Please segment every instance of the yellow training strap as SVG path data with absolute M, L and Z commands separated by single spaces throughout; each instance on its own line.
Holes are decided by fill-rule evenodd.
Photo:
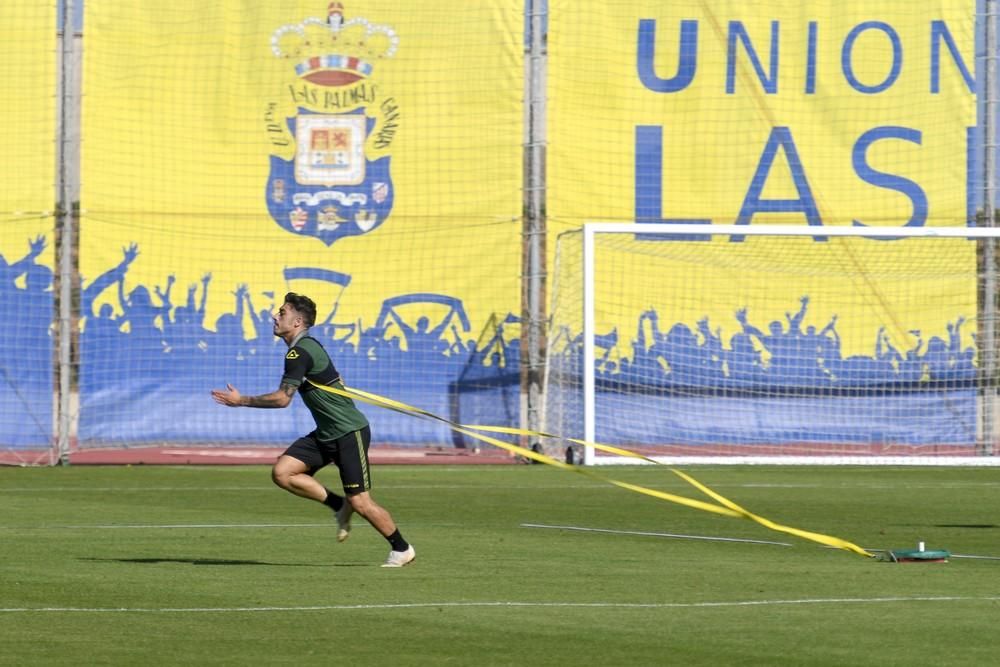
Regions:
M 869 557 L 876 557 L 862 548 L 846 540 L 782 525 L 750 512 L 701 483 L 689 475 L 673 468 L 669 468 L 672 472 L 722 505 L 736 512 L 742 517 L 753 521 L 773 530 L 790 534 L 837 548 L 845 549 Z M 545 433 L 509 427 L 493 426 L 465 426 L 471 429 L 537 437 L 560 439 L 622 456 L 639 459 L 659 465 L 664 464 L 643 455 L 613 446 L 571 438 L 567 438 Z
M 613 479 L 596 473 L 588 469 L 570 465 L 541 453 L 509 443 L 475 432 L 465 425 L 458 424 L 417 407 L 407 405 L 391 399 L 355 389 L 342 390 L 337 388 L 309 382 L 326 391 L 405 414 L 427 418 L 447 424 L 452 430 L 521 456 L 565 470 L 574 472 L 639 493 L 706 511 L 740 519 L 743 515 L 733 510 L 701 501 L 671 494 Z
M 454 431 L 529 459 L 561 469 L 578 473 L 631 491 L 704 511 L 731 517 L 748 519 L 773 530 L 797 536 L 807 540 L 850 551 L 868 557 L 876 557 L 859 546 L 843 539 L 781 525 L 752 513 L 739 506 L 683 472 L 670 468 L 672 472 L 720 504 L 716 505 L 613 479 L 592 471 L 588 468 L 570 465 L 541 453 L 482 434 L 481 431 L 557 439 L 595 448 L 599 450 L 662 465 L 653 459 L 628 450 L 608 445 L 518 428 L 495 426 L 467 425 L 457 423 L 420 408 L 361 390 L 350 388 L 341 389 L 315 383 L 306 379 L 315 387 L 334 394 L 405 414 L 426 418 L 446 424 Z

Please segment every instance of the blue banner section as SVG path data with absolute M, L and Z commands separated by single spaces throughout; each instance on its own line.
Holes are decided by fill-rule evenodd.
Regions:
M 655 308 L 638 314 L 634 336 L 614 330 L 594 335 L 595 437 L 598 441 L 649 446 L 774 445 L 829 444 L 971 446 L 977 440 L 977 354 L 975 345 L 965 345 L 968 317 L 960 315 L 946 324 L 946 338 L 911 330 L 912 346 L 897 349 L 884 328 L 871 331 L 872 348 L 853 354 L 843 353 L 836 315 L 823 327 L 803 325 L 810 299 L 802 296 L 799 310 L 758 329 L 745 308 L 733 309 L 740 328 L 725 342 L 707 316 L 693 328 L 682 322 L 662 323 Z M 583 438 L 583 337 L 564 330 L 549 361 L 550 373 L 546 399 L 565 436 Z
M 719 445 L 747 446 L 744 455 L 754 455 L 753 447 L 778 447 L 766 453 L 780 453 L 784 446 L 790 454 L 803 452 L 791 446 L 816 445 L 819 452 L 830 453 L 830 446 L 866 446 L 865 453 L 876 453 L 878 448 L 897 445 L 934 447 L 938 454 L 945 447 L 965 451 L 976 443 L 976 390 L 935 387 L 903 389 L 885 396 L 876 389 L 827 396 L 815 390 L 797 395 L 736 391 L 695 394 L 682 388 L 658 393 L 635 394 L 599 386 L 595 395 L 596 441 L 608 443 L 623 443 L 643 447 L 687 447 L 705 447 L 710 450 Z M 582 389 L 563 386 L 547 398 L 564 400 L 564 418 L 567 424 L 581 425 L 562 435 L 583 438 Z M 622 411 L 623 400 L 628 402 L 629 410 L 641 411 L 642 421 L 615 419 Z
M 208 400 L 210 390 L 231 383 L 247 394 L 267 393 L 277 388 L 283 372 L 284 343 L 272 335 L 272 308 L 256 308 L 247 285 L 236 288 L 231 311 L 220 314 L 212 325 L 206 321 L 205 307 L 214 286 L 210 275 L 188 289 L 186 302 L 175 304 L 171 279 L 164 286 L 139 284 L 127 290 L 124 280 L 140 251 L 136 244 L 124 249 L 122 261 L 84 285 L 80 299 L 84 324 L 80 338 L 81 363 L 79 377 L 80 412 L 79 435 L 81 446 L 193 442 L 263 444 L 289 442 L 312 429 L 310 415 L 298 400 L 287 410 L 244 410 L 236 415 Z M 515 315 L 491 319 L 479 341 L 468 339 L 472 326 L 461 299 L 445 294 L 418 292 L 385 297 L 374 323 L 334 321 L 338 303 L 317 321 L 310 334 L 325 346 L 346 384 L 465 420 L 517 426 L 519 417 L 519 340 L 504 330 L 521 323 Z M 404 445 L 454 442 L 450 430 L 384 410 L 371 417 L 375 442 Z M 283 272 L 286 281 L 315 280 L 345 288 L 351 283 L 351 275 L 318 267 L 286 267 Z M 276 308 L 283 295 L 268 293 Z
M 637 315 L 635 337 L 612 330 L 595 336 L 597 440 L 645 445 L 789 444 L 818 443 L 968 446 L 976 442 L 976 348 L 963 342 L 964 315 L 947 323 L 947 336 L 916 336 L 910 349 L 897 349 L 884 331 L 873 332 L 871 350 L 846 356 L 841 350 L 836 317 L 822 327 L 804 326 L 809 299 L 803 297 L 799 310 L 760 329 L 744 308 L 733 311 L 741 329 L 724 342 L 705 318 L 694 329 L 682 323 L 663 323 L 654 308 Z M 208 400 L 210 390 L 229 382 L 249 394 L 275 390 L 282 375 L 284 344 L 272 335 L 269 309 L 255 310 L 246 286 L 237 288 L 232 309 L 207 328 L 204 311 L 211 281 L 188 291 L 186 303 L 173 305 L 171 285 L 124 288 L 124 278 L 139 248 L 126 247 L 122 261 L 85 285 L 81 297 L 79 442 L 84 446 L 195 442 L 272 445 L 290 441 L 312 429 L 310 416 L 298 400 L 285 411 L 243 410 L 239 419 L 225 418 L 224 409 Z M 520 325 L 518 317 L 492 318 L 478 340 L 464 340 L 457 334 L 472 329 L 461 300 L 444 294 L 412 293 L 387 297 L 373 324 L 318 322 L 311 332 L 328 350 L 347 384 L 468 423 L 519 426 L 520 342 L 505 329 Z M 0 303 L 8 322 L 19 321 L 19 335 L 0 338 L 0 411 L 21 417 L 1 422 L 0 440 L 14 449 L 47 446 L 53 434 L 53 271 L 35 261 L 46 245 L 41 237 L 29 240 L 26 255 L 0 263 Z M 582 336 L 563 331 L 564 340 L 555 340 L 547 400 L 563 405 L 563 424 L 582 425 Z M 377 443 L 405 445 L 470 445 L 441 425 L 369 407 Z M 319 280 L 346 287 L 349 275 L 315 267 L 288 267 L 285 278 Z M 253 332 L 243 330 L 244 317 L 253 320 Z M 117 307 L 99 299 L 117 295 Z M 614 417 L 643 414 L 641 421 Z
M 0 257 L 0 316 L 8 327 L 7 333 L 0 337 L 0 413 L 0 443 L 11 448 L 35 448 L 51 446 L 53 435 L 53 413 L 54 341 L 51 330 L 54 319 L 53 271 L 38 261 L 47 246 L 45 236 L 39 236 L 29 240 L 27 253 L 21 256 L 11 248 L 3 248 Z
M 835 320 L 822 329 L 801 326 L 807 302 L 804 298 L 800 311 L 764 331 L 754 326 L 743 309 L 736 312 L 743 329 L 724 346 L 705 321 L 697 332 L 680 323 L 662 325 L 654 310 L 640 314 L 637 331 L 650 330 L 651 340 L 626 340 L 615 331 L 596 336 L 599 438 L 640 444 L 687 443 L 836 443 L 969 444 L 975 441 L 975 349 L 961 344 L 962 317 L 948 325 L 949 340 L 934 336 L 898 351 L 881 331 L 870 354 L 842 355 Z M 289 441 L 311 429 L 308 413 L 297 401 L 289 412 L 244 410 L 239 420 L 220 419 L 218 406 L 206 400 L 209 390 L 228 381 L 247 392 L 264 393 L 276 388 L 282 372 L 283 344 L 270 334 L 270 319 L 255 312 L 256 335 L 246 339 L 241 329 L 246 293 L 238 291 L 235 311 L 220 316 L 214 332 L 204 329 L 191 293 L 189 306 L 171 307 L 169 292 L 155 288 L 156 301 L 142 285 L 122 297 L 123 317 L 90 314 L 82 339 L 80 438 L 83 444 L 178 441 L 265 443 Z M 327 348 L 348 385 L 408 403 L 459 421 L 510 426 L 518 425 L 520 352 L 517 340 L 504 342 L 503 326 L 518 323 L 513 315 L 494 325 L 494 337 L 461 345 L 444 338 L 446 327 L 470 328 L 460 300 L 445 295 L 417 293 L 388 297 L 374 325 L 357 332 L 357 325 L 318 323 L 311 333 Z M 454 441 L 447 429 L 390 412 L 372 415 L 377 442 L 406 445 Z M 579 411 L 581 340 L 577 335 L 552 362 L 554 376 L 548 401 L 561 400 L 568 412 Z M 450 307 L 449 315 L 434 322 L 425 314 L 407 323 L 396 309 L 419 304 Z M 643 414 L 642 423 L 614 419 L 621 402 L 628 402 L 628 414 Z M 97 290 L 120 275 L 120 265 L 93 283 Z M 630 356 L 615 354 L 631 342 Z M 309 269 L 294 269 L 297 274 L 320 275 Z M 85 305 L 95 295 L 84 289 Z
M 80 445 L 176 442 L 237 443 L 271 445 L 289 442 L 313 429 L 310 415 L 299 400 L 287 410 L 242 410 L 238 419 L 226 419 L 221 407 L 205 399 L 211 390 L 228 382 L 248 393 L 267 393 L 277 388 L 283 369 L 284 344 L 278 339 L 209 338 L 190 345 L 151 345 L 126 333 L 111 337 L 84 333 L 81 346 L 88 362 L 81 370 Z M 404 352 L 370 332 L 362 349 L 339 343 L 327 327 L 318 326 L 311 332 L 328 350 L 348 385 L 421 407 L 435 413 L 468 420 L 518 426 L 519 375 L 483 367 L 484 356 L 476 350 L 446 356 L 433 339 Z M 382 444 L 417 445 L 453 443 L 452 433 L 446 428 L 389 411 L 369 415 L 375 441 Z M 124 367 L 145 369 L 141 375 L 123 375 L 115 370 Z

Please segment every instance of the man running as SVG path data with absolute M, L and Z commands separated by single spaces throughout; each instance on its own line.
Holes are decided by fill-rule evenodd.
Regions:
M 342 389 L 344 385 L 328 354 L 317 340 L 309 336 L 309 328 L 315 323 L 316 305 L 309 297 L 289 291 L 274 320 L 273 333 L 288 345 L 280 387 L 271 393 L 245 397 L 229 383 L 225 390 L 212 390 L 212 397 L 218 403 L 231 407 L 286 408 L 298 390 L 316 422 L 316 430 L 296 440 L 279 458 L 272 469 L 272 480 L 280 487 L 296 495 L 325 504 L 335 512 L 338 527 L 337 540 L 342 542 L 350 536 L 350 516 L 355 512 L 362 516 L 390 543 L 391 551 L 382 567 L 402 567 L 415 560 L 415 550 L 402 536 L 388 511 L 376 503 L 370 494 L 369 460 L 370 428 L 367 420 L 350 399 L 322 389 L 325 385 Z M 315 473 L 331 463 L 339 469 L 345 496 L 339 496 L 314 479 Z

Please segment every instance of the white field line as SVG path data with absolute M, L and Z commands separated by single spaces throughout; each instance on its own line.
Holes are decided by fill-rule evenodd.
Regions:
M 725 465 L 746 466 L 759 465 L 776 466 L 780 465 L 801 466 L 883 466 L 895 468 L 906 467 L 970 467 L 989 468 L 1000 467 L 1000 458 L 991 456 L 877 456 L 867 457 L 845 456 L 807 456 L 801 455 L 747 456 L 658 456 L 650 456 L 656 464 L 676 466 L 705 465 Z M 593 464 L 597 466 L 612 465 L 653 465 L 654 463 L 636 460 L 630 457 L 611 455 L 595 456 Z
M 640 531 L 617 530 L 575 526 L 538 524 L 524 523 L 521 527 L 612 534 L 646 536 L 720 542 L 728 542 L 771 545 L 790 547 L 795 546 L 791 543 L 717 536 L 706 536 Z M 982 555 L 950 554 L 950 558 L 965 559 L 992 560 L 1000 560 L 1000 557 Z M 885 549 L 863 547 L 866 551 L 883 553 L 889 551 Z M 837 547 L 823 545 L 822 548 L 829 549 L 836 549 Z
M 206 529 L 257 529 L 314 528 L 329 529 L 332 525 L 331 521 L 321 523 L 291 523 L 227 524 L 97 524 L 38 526 L 0 526 L 0 530 L 29 531 L 52 530 L 94 530 L 143 529 L 147 530 L 170 529 L 187 529 L 191 530 Z M 615 534 L 645 536 L 706 541 L 742 543 L 793 547 L 791 543 L 719 536 L 705 536 L 644 531 L 631 531 L 572 526 L 525 523 L 520 527 Z M 951 554 L 951 558 L 990 560 L 1000 560 L 1000 557 L 979 555 Z M 873 552 L 884 552 L 886 549 L 865 548 Z
M 207 486 L 203 487 L 183 486 L 78 486 L 49 487 L 45 486 L 21 487 L 0 487 L 0 493 L 98 492 L 102 493 L 191 492 L 215 493 L 220 491 L 259 492 L 274 493 L 273 487 L 264 483 L 254 486 Z M 901 485 L 872 483 L 809 484 L 805 483 L 731 483 L 719 482 L 712 484 L 712 488 L 830 489 L 834 490 L 853 489 L 898 489 Z M 996 481 L 974 482 L 943 482 L 906 484 L 905 489 L 1000 488 L 1000 478 Z M 382 484 L 379 489 L 436 490 L 483 489 L 482 485 L 475 483 L 460 484 Z M 532 485 L 503 485 L 505 489 L 528 490 L 613 488 L 604 482 L 587 483 Z M 645 485 L 651 488 L 690 488 L 686 484 L 679 482 L 651 483 L 647 481 Z
M 452 602 L 400 603 L 376 604 L 301 606 L 221 607 L 110 607 L 104 608 L 66 607 L 22 607 L 0 608 L 0 613 L 222 613 L 298 612 L 354 610 L 375 610 L 449 608 L 596 608 L 619 609 L 669 609 L 724 608 L 807 605 L 833 605 L 956 602 L 1000 602 L 1000 596 L 899 596 L 895 597 L 856 598 L 822 598 L 688 602 L 617 603 L 613 602 L 531 602 L 509 601 Z
M 324 528 L 328 529 L 335 525 L 332 521 L 322 523 L 296 523 L 292 524 L 272 523 L 250 524 L 99 524 L 65 525 L 25 526 L 0 526 L 0 530 L 65 530 L 122 529 L 221 529 L 225 528 L 244 529 L 277 528 Z
M 333 525 L 329 522 L 322 523 L 296 523 L 292 524 L 274 523 L 248 524 L 99 524 L 40 526 L 0 526 L 0 530 L 23 530 L 28 531 L 51 530 L 88 530 L 145 529 L 149 530 L 166 529 L 213 529 L 315 528 L 328 529 Z M 524 523 L 521 527 L 644 536 L 707 541 L 742 543 L 793 547 L 793 544 L 784 542 L 715 536 L 705 536 L 644 531 L 631 531 L 571 526 Z M 1000 560 L 1000 557 L 980 555 L 951 554 L 951 558 L 989 560 Z M 886 549 L 866 548 L 868 552 L 884 552 Z
M 792 544 L 783 542 L 727 537 L 707 536 L 640 531 L 636 531 L 605 529 L 574 526 L 537 524 L 525 523 L 521 527 L 548 529 L 628 535 L 648 536 L 681 539 L 758 544 L 792 547 Z

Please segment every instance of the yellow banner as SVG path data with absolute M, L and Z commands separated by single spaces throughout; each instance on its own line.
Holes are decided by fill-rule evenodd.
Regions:
M 926 225 L 965 224 L 966 129 L 975 125 L 974 7 L 969 1 L 845 3 L 615 1 L 596 5 L 555 0 L 550 11 L 559 21 L 549 40 L 550 212 L 561 218 L 631 220 L 635 212 L 634 194 L 652 196 L 662 186 L 661 217 L 709 220 L 719 223 L 801 222 L 879 225 L 902 224 L 918 214 Z M 642 156 L 662 158 L 662 168 L 635 166 Z M 767 201 L 802 200 L 783 214 Z M 637 182 L 638 177 L 659 175 L 662 183 Z
M 970 173 L 974 164 L 970 130 L 976 124 L 974 6 L 968 1 L 853 3 L 723 2 L 627 0 L 596 4 L 556 0 L 549 5 L 559 28 L 550 30 L 548 82 L 549 115 L 548 210 L 553 232 L 591 221 L 686 222 L 753 225 L 796 224 L 815 226 L 816 238 L 760 243 L 718 238 L 671 268 L 650 258 L 655 251 L 629 256 L 621 284 L 639 286 L 643 276 L 658 275 L 660 285 L 639 298 L 626 318 L 601 311 L 619 293 L 598 294 L 598 331 L 635 332 L 636 314 L 655 306 L 667 323 L 684 322 L 692 329 L 702 317 L 722 329 L 722 340 L 741 330 L 734 311 L 744 307 L 760 327 L 796 312 L 803 296 L 812 297 L 805 325 L 821 329 L 837 315 L 844 354 L 872 355 L 880 326 L 899 350 L 915 346 L 914 330 L 947 338 L 946 324 L 975 315 L 975 285 L 921 285 L 898 274 L 886 284 L 871 266 L 926 266 L 940 256 L 942 245 L 904 241 L 825 243 L 822 226 L 963 226 L 970 218 Z M 975 262 L 975 245 L 969 243 L 947 255 L 956 267 Z M 763 254 L 755 272 L 744 269 L 740 258 Z M 800 274 L 780 268 L 791 257 L 798 257 Z M 705 293 L 677 298 L 678 286 Z M 945 322 L 938 304 L 954 308 Z
M 58 53 L 55 3 L 30 0 L 6 0 L 0 4 L 0 176 L 0 317 L 17 328 L 0 339 L 0 373 L 4 387 L 0 395 L 0 454 L 12 449 L 50 449 L 53 442 L 53 348 L 49 341 L 55 341 L 53 323 L 54 212 L 56 201 L 57 94 L 56 58 Z M 13 460 L 20 463 L 42 459 L 33 455 L 16 455 Z
M 4 157 L 0 164 L 0 217 L 5 223 L 13 219 L 23 223 L 14 228 L 5 224 L 3 234 L 3 255 L 17 254 L 22 250 L 27 251 L 27 236 L 51 230 L 52 224 L 49 216 L 54 207 L 55 193 L 56 100 L 55 95 L 57 42 L 55 7 L 53 3 L 41 3 L 24 0 L 12 0 L 0 3 L 0 100 L 0 132 Z
M 461 298 L 470 320 L 480 326 L 492 315 L 519 307 L 518 278 L 521 194 L 521 2 L 500 0 L 464 6 L 441 0 L 403 7 L 387 0 L 250 3 L 234 0 L 219 2 L 120 3 L 95 0 L 86 3 L 87 49 L 84 104 L 83 274 L 92 279 L 125 259 L 122 250 L 134 242 L 139 255 L 127 266 L 126 287 L 163 285 L 174 274 L 179 291 L 210 277 L 207 323 L 234 309 L 231 293 L 244 283 L 261 304 L 261 293 L 297 289 L 325 300 L 324 317 L 335 299 L 338 321 L 374 323 L 385 298 L 417 292 Z M 286 280 L 288 268 L 319 268 L 335 273 L 313 274 L 312 284 Z M 98 298 L 118 307 L 110 290 Z

